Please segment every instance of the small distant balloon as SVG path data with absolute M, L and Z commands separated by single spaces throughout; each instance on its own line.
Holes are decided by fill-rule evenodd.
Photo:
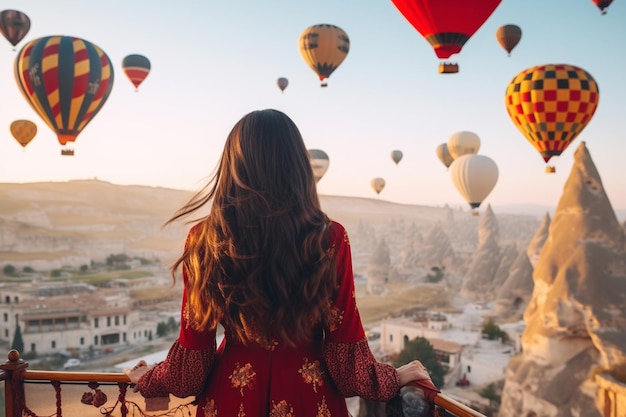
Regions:
M 510 55 L 512 50 L 516 47 L 520 40 L 522 35 L 521 27 L 513 24 L 507 24 L 498 28 L 496 32 L 496 38 L 498 42 L 507 52 L 510 57 Z
M 318 149 L 309 149 L 308 151 L 311 165 L 316 183 L 320 181 L 325 174 L 328 169 L 329 165 L 329 158 L 326 152 L 322 150 Z
M 304 60 L 309 66 L 318 76 L 321 83 L 321 87 L 327 87 L 326 79 L 332 74 L 345 59 L 350 49 L 350 41 L 348 35 L 340 28 L 331 24 L 318 24 L 309 27 L 302 32 L 299 38 L 298 44 L 300 53 Z
M 282 93 L 287 88 L 288 84 L 289 83 L 287 78 L 281 77 L 277 79 L 277 84 L 281 91 Z
M 403 155 L 402 151 L 398 150 L 393 150 L 391 153 L 391 158 L 397 166 L 402 159 L 403 157 Z
M 25 13 L 15 10 L 5 10 L 0 13 L 0 31 L 5 38 L 15 47 L 26 35 L 30 28 L 30 19 Z
M 378 196 L 383 189 L 384 189 L 385 185 L 386 184 L 384 179 L 379 177 L 378 177 L 371 180 L 371 186 Z
M 24 148 L 30 143 L 37 133 L 37 127 L 35 123 L 29 120 L 14 120 L 10 126 L 10 130 L 13 136 L 18 143 Z
M 600 10 L 603 15 L 607 13 L 606 8 L 611 4 L 613 0 L 592 0 L 592 1 Z
M 438 158 L 444 165 L 447 169 L 451 165 L 454 160 L 454 159 L 450 153 L 447 146 L 447 143 L 443 143 L 439 145 L 438 145 L 436 149 L 436 154 Z
M 448 139 L 447 148 L 453 159 L 456 159 L 461 156 L 467 154 L 476 154 L 480 147 L 480 139 L 478 135 L 469 131 L 461 131 L 456 133 L 455 133 Z
M 151 67 L 149 59 L 142 55 L 136 54 L 132 54 L 125 57 L 122 62 L 122 68 L 125 74 L 137 90 L 139 86 L 147 77 L 150 71 Z

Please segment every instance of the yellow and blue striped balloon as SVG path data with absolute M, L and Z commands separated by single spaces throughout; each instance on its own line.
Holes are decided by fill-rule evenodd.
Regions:
M 113 87 L 114 75 L 113 67 L 109 58 L 101 48 L 83 39 L 67 36 L 48 36 L 33 40 L 24 45 L 16 57 L 14 70 L 17 84 L 27 101 L 52 130 L 57 134 L 59 143 L 64 146 L 69 142 L 74 142 L 79 134 L 100 110 L 106 101 Z

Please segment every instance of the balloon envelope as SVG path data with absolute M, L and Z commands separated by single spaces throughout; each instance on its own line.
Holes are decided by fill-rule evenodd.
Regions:
M 510 55 L 511 52 L 519 42 L 521 38 L 522 34 L 521 29 L 519 26 L 512 24 L 508 24 L 502 26 L 497 29 L 496 34 L 496 38 L 498 42 L 507 52 Z
M 376 193 L 379 194 L 384 189 L 385 185 L 386 184 L 384 179 L 379 177 L 378 177 L 371 180 L 371 186 Z
M 409 23 L 431 44 L 437 56 L 442 59 L 448 58 L 453 54 L 459 53 L 464 45 L 475 32 L 479 29 L 500 3 L 502 0 L 392 0 L 392 2 Z
M 400 162 L 403 157 L 403 155 L 402 151 L 398 150 L 393 150 L 391 153 L 391 158 L 394 162 L 396 165 Z
M 505 106 L 512 121 L 524 136 L 541 155 L 546 163 L 551 157 L 560 155 L 588 124 L 595 112 L 599 101 L 599 88 L 593 77 L 583 69 L 572 65 L 562 64 L 547 64 L 527 68 L 516 75 L 507 87 L 505 95 Z
M 22 147 L 26 147 L 32 140 L 36 135 L 37 131 L 37 127 L 35 123 L 29 120 L 14 120 L 10 126 L 10 130 L 12 134 L 15 139 Z
M 599 8 L 602 13 L 602 14 L 606 14 L 606 8 L 611 4 L 613 0 L 592 0 L 593 3 Z
M 335 25 L 327 24 L 318 24 L 309 27 L 302 32 L 299 38 L 299 50 L 304 60 L 309 66 L 318 76 L 322 86 L 326 86 L 324 80 L 332 74 L 343 61 L 349 52 L 350 44 L 349 38 L 345 31 Z
M 496 185 L 499 173 L 496 163 L 490 158 L 484 155 L 472 154 L 465 154 L 454 160 L 450 167 L 450 173 L 453 183 L 459 192 L 467 202 L 473 209 L 478 208 L 483 201 L 490 193 Z
M 436 154 L 438 158 L 446 167 L 447 168 L 451 165 L 454 160 L 454 159 L 450 153 L 447 146 L 447 143 L 443 143 L 439 145 L 438 145 L 436 149 Z
M 15 47 L 27 34 L 30 28 L 30 19 L 25 13 L 15 10 L 5 10 L 0 13 L 0 31 L 5 38 Z
M 467 154 L 476 154 L 480 147 L 480 140 L 479 136 L 472 132 L 468 131 L 461 131 L 455 133 L 448 139 L 447 148 L 453 159 L 456 159 L 461 156 Z
M 61 145 L 74 141 L 81 132 L 100 110 L 106 101 L 112 89 L 114 77 L 113 67 L 109 58 L 99 47 L 85 40 L 68 36 L 48 36 L 30 41 L 22 47 L 15 60 L 15 76 L 17 84 L 23 95 L 31 106 L 56 134 Z
M 285 92 L 284 91 L 288 85 L 288 79 L 283 77 L 281 77 L 277 79 L 277 84 L 281 91 Z
M 308 149 L 311 165 L 316 183 L 320 181 L 328 169 L 329 165 L 329 159 L 328 155 L 324 151 L 317 149 Z
M 145 56 L 136 54 L 132 54 L 125 57 L 122 62 L 122 67 L 123 71 L 127 77 L 135 87 L 137 89 L 141 83 L 145 80 L 148 75 L 150 71 L 151 67 L 150 61 Z

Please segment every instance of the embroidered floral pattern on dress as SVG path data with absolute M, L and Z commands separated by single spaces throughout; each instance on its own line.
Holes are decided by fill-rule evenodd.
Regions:
M 317 388 L 318 384 L 320 387 L 324 385 L 324 371 L 321 366 L 318 360 L 311 362 L 305 356 L 304 363 L 298 371 L 302 376 L 304 382 L 313 385 L 313 389 L 317 394 Z
M 345 230 L 344 229 L 344 234 L 343 238 L 344 242 L 348 245 L 350 245 L 350 243 L 347 231 Z
M 344 311 L 343 311 L 336 307 L 331 307 L 329 316 L 327 320 L 327 325 L 331 333 L 332 332 L 336 330 L 337 330 L 342 323 L 344 314 Z
M 189 329 L 190 324 L 191 320 L 190 313 L 190 308 L 188 304 L 185 304 L 184 310 L 183 314 L 185 323 L 185 329 Z
M 272 409 L 270 412 L 269 417 L 295 417 L 294 410 L 285 400 L 281 400 L 277 405 L 272 400 Z
M 334 259 L 336 252 L 336 246 L 334 243 L 333 245 L 329 247 L 326 251 L 326 254 L 330 260 Z
M 203 408 L 204 416 L 207 417 L 217 417 L 217 409 L 215 408 L 215 404 L 213 399 L 212 399 L 208 401 L 207 402 Z
M 249 390 L 254 388 L 254 378 L 257 374 L 252 370 L 252 366 L 249 362 L 242 367 L 237 362 L 235 365 L 236 368 L 233 372 L 228 378 L 230 379 L 233 388 L 239 388 L 240 392 L 242 396 L 244 395 L 243 391 L 244 387 L 248 386 Z
M 317 417 L 330 417 L 332 416 L 330 410 L 329 410 L 325 400 L 325 395 L 322 399 L 322 403 L 318 405 L 318 410 L 316 416 Z

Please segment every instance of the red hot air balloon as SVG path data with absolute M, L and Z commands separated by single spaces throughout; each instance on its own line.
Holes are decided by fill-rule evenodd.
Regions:
M 113 67 L 109 58 L 99 47 L 83 39 L 67 36 L 48 36 L 30 41 L 19 51 L 15 61 L 15 76 L 18 87 L 29 104 L 57 135 L 59 143 L 64 146 L 69 142 L 74 142 L 79 134 L 100 110 L 106 101 L 112 89 L 114 77 Z M 62 149 L 62 155 L 73 155 L 73 149 Z
M 606 14 L 606 8 L 611 4 L 613 0 L 592 0 L 592 1 L 600 10 L 603 15 Z
M 129 79 L 134 86 L 137 91 L 139 86 L 145 79 L 148 75 L 150 71 L 151 67 L 150 61 L 144 56 L 136 54 L 132 54 L 124 57 L 122 64 L 122 68 L 125 74 Z
M 0 31 L 5 38 L 15 47 L 25 36 L 28 32 L 30 28 L 30 20 L 28 16 L 22 12 L 15 10 L 5 10 L 0 13 Z
M 411 24 L 432 46 L 438 58 L 445 59 L 460 52 L 463 46 L 469 39 L 482 25 L 498 6 L 502 0 L 391 0 L 398 10 Z M 454 68 L 456 64 L 442 64 L 450 67 L 440 67 L 440 72 L 457 72 L 459 67 Z

